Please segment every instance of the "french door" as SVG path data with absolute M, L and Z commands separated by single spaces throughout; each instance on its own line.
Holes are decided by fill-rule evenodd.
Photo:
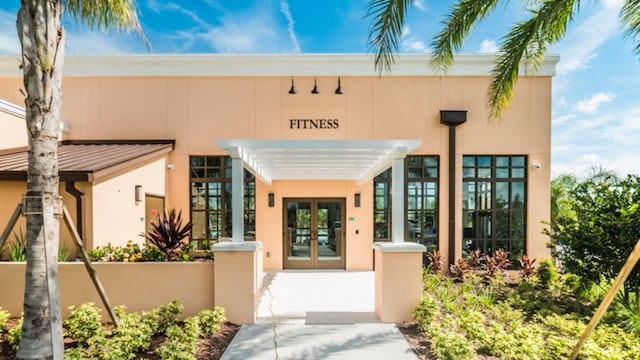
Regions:
M 345 199 L 304 198 L 302 199 L 284 199 L 283 229 L 284 253 L 284 269 L 345 269 L 345 234 L 344 223 Z

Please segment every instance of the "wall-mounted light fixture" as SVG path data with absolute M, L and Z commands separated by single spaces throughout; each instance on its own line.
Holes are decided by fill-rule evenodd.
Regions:
M 136 207 L 142 201 L 141 197 L 141 193 L 142 185 L 135 185 L 134 197 Z
M 318 79 L 314 78 L 314 86 L 311 92 L 313 94 L 319 94 L 319 91 L 317 87 L 317 80 Z
M 295 89 L 294 82 L 293 78 L 291 78 L 291 85 L 290 89 L 288 93 L 291 94 L 295 94 L 297 93 Z
M 361 203 L 361 194 L 359 193 L 355 193 L 354 196 L 354 207 L 360 207 Z
M 541 168 L 541 164 L 538 162 L 534 162 L 532 165 L 533 169 L 537 169 L 536 170 Z
M 340 95 L 343 94 L 343 91 L 341 87 L 341 80 L 339 76 L 338 79 L 338 86 L 335 91 L 335 95 L 336 94 Z
M 274 193 L 269 193 L 268 196 L 268 206 L 270 207 L 274 207 L 275 203 L 275 198 Z

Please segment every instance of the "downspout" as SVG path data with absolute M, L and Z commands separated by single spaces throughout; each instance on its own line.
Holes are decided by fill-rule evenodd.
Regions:
M 449 266 L 455 263 L 455 251 L 456 245 L 455 236 L 456 224 L 455 220 L 456 210 L 456 140 L 456 126 L 460 125 L 466 122 L 467 112 L 466 110 L 440 110 L 440 123 L 449 126 L 449 206 L 449 225 L 448 238 L 449 242 L 448 257 Z
M 86 247 L 86 240 L 84 223 L 85 203 L 84 193 L 75 187 L 75 181 L 65 181 L 65 191 L 76 198 L 76 227 L 81 238 Z

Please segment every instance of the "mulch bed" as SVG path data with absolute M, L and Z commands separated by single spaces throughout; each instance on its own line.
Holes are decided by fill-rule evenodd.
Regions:
M 201 340 L 196 356 L 197 360 L 216 360 L 220 359 L 222 355 L 240 328 L 239 325 L 231 323 L 225 323 L 223 328 L 218 332 L 214 334 L 209 338 Z M 137 359 L 143 359 L 154 360 L 161 359 L 155 353 L 155 349 L 164 342 L 164 337 L 156 337 L 151 341 L 151 346 L 145 354 L 141 354 Z M 8 360 L 15 359 L 16 354 L 10 347 L 4 335 L 0 335 L 0 360 Z M 15 325 L 10 323 L 10 327 Z

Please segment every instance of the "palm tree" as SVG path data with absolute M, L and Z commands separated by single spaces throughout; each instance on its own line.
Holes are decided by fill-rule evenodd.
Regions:
M 513 95 L 513 89 L 517 81 L 519 67 L 522 62 L 529 71 L 534 72 L 544 58 L 547 48 L 564 37 L 568 26 L 579 9 L 581 0 L 523 0 L 523 6 L 527 8 L 531 16 L 526 20 L 516 23 L 502 39 L 488 92 L 488 102 L 491 119 L 499 119 L 507 108 Z M 499 0 L 458 0 L 451 8 L 440 32 L 434 36 L 432 43 L 433 52 L 431 63 L 442 72 L 453 63 L 453 53 L 461 49 L 465 40 L 476 23 L 486 18 L 502 2 Z M 373 20 L 369 34 L 369 43 L 375 52 L 375 65 L 379 72 L 390 71 L 402 32 L 406 14 L 414 0 L 370 0 L 368 14 Z M 635 44 L 634 52 L 640 55 L 640 0 L 626 0 L 621 10 L 620 16 L 624 32 Z
M 59 223 L 60 207 L 57 152 L 61 104 L 61 81 L 65 49 L 65 31 L 61 23 L 64 8 L 77 20 L 84 21 L 90 28 L 134 30 L 146 41 L 137 17 L 134 0 L 22 0 L 17 16 L 17 31 L 21 45 L 21 64 L 25 94 L 25 105 L 29 147 L 28 174 L 25 212 L 27 220 L 27 262 L 22 337 L 17 355 L 18 359 L 63 359 L 63 344 L 58 279 L 57 253 L 59 238 Z

